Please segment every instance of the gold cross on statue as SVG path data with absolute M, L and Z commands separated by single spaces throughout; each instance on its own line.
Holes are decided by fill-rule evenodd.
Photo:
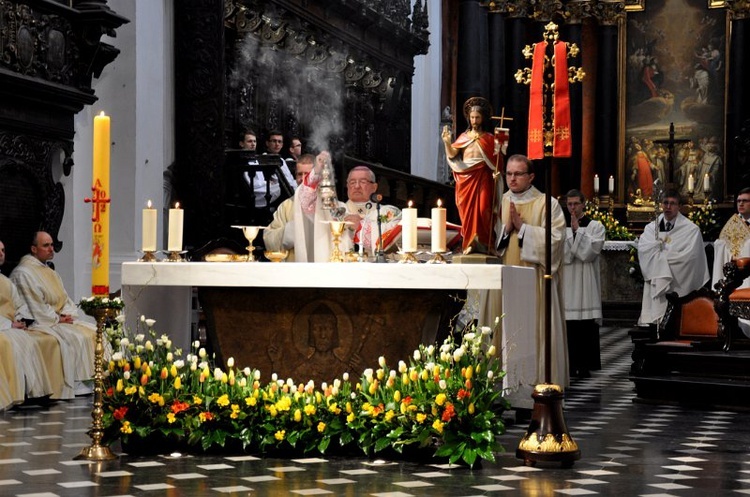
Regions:
M 503 106 L 501 109 L 501 115 L 499 116 L 492 116 L 491 119 L 500 121 L 498 127 L 503 128 L 504 126 L 504 121 L 512 121 L 513 119 L 514 118 L 505 117 L 505 110 Z

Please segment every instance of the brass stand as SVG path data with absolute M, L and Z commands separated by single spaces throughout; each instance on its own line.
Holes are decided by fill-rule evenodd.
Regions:
M 530 424 L 526 434 L 520 442 L 516 452 L 516 457 L 524 460 L 525 465 L 534 466 L 538 461 L 549 462 L 560 462 L 564 468 L 571 467 L 575 460 L 580 459 L 581 453 L 577 445 L 568 433 L 564 419 L 562 409 L 563 392 L 560 386 L 552 384 L 540 384 L 535 387 L 532 396 L 534 403 Z
M 694 198 L 693 193 L 694 192 L 690 191 L 688 193 L 688 206 L 690 211 L 692 211 L 694 207 Z
M 401 255 L 401 260 L 400 258 L 399 263 L 419 263 L 418 259 L 415 257 L 414 252 L 403 252 Z
M 138 262 L 157 262 L 158 260 L 155 255 L 155 251 L 145 251 L 144 250 L 143 255 L 139 260 L 138 258 Z
M 93 409 L 91 415 L 93 420 L 89 434 L 92 441 L 91 445 L 82 449 L 81 452 L 73 459 L 80 460 L 90 460 L 94 461 L 111 460 L 118 458 L 107 446 L 100 445 L 104 434 L 102 421 L 103 415 L 103 356 L 104 352 L 103 341 L 104 326 L 107 318 L 114 318 L 117 314 L 117 309 L 105 308 L 103 309 L 96 309 L 92 311 L 97 323 L 95 354 L 94 399 Z
M 609 197 L 608 210 L 609 215 L 611 216 L 613 215 L 614 205 L 614 199 L 612 195 L 610 193 Z
M 185 262 L 183 255 L 187 252 L 183 251 L 167 251 L 168 255 L 166 259 L 164 260 L 167 262 Z
M 430 264 L 446 264 L 447 262 L 442 253 L 438 252 L 434 253 L 433 257 L 426 263 Z

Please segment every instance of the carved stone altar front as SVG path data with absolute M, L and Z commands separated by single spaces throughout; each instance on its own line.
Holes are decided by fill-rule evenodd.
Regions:
M 358 375 L 366 368 L 377 368 L 379 356 L 384 356 L 390 366 L 394 366 L 400 360 L 408 361 L 412 352 L 421 343 L 441 342 L 449 329 L 449 319 L 460 312 L 466 292 L 445 290 L 396 290 L 293 288 L 242 289 L 233 288 L 201 288 L 198 294 L 207 317 L 209 342 L 221 363 L 232 356 L 239 367 L 249 366 L 261 370 L 266 381 L 274 371 L 282 379 L 293 378 L 296 383 L 331 381 L 346 372 Z

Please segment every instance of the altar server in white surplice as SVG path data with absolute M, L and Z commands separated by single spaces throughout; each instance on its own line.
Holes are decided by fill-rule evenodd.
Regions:
M 675 292 L 681 297 L 700 288 L 709 281 L 709 272 L 701 232 L 696 225 L 680 213 L 681 199 L 679 193 L 674 190 L 666 190 L 661 204 L 663 211 L 656 221 L 647 224 L 638 241 L 638 257 L 644 280 L 644 285 L 641 314 L 637 324 L 646 325 L 659 322 L 665 313 L 667 304 L 666 293 Z
M 579 190 L 570 190 L 567 194 L 567 207 L 570 214 L 570 225 L 566 228 L 563 281 L 565 310 L 570 373 L 574 376 L 588 377 L 591 370 L 601 369 L 599 330 L 602 318 L 600 268 L 599 257 L 604 246 L 606 231 L 602 223 L 584 215 L 585 197 Z
M 712 287 L 723 278 L 723 265 L 733 259 L 744 257 L 750 257 L 750 187 L 741 189 L 737 196 L 737 214 L 732 216 L 723 227 L 719 238 L 714 243 L 714 258 L 712 278 Z M 750 337 L 750 320 L 739 319 L 739 326 L 745 335 Z M 750 277 L 743 282 L 740 288 L 750 287 Z
M 506 162 L 506 183 L 509 189 L 503 196 L 501 232 L 497 236 L 498 248 L 503 264 L 530 267 L 535 267 L 537 275 L 537 327 L 535 341 L 519 336 L 503 338 L 507 341 L 515 342 L 519 349 L 536 347 L 532 357 L 536 358 L 536 378 L 525 378 L 524 385 L 528 387 L 546 381 L 565 387 L 569 384 L 568 363 L 562 285 L 560 271 L 562 267 L 566 221 L 559 203 L 556 199 L 551 199 L 551 244 L 552 248 L 550 273 L 552 277 L 551 306 L 551 378 L 545 378 L 545 346 L 544 297 L 546 218 L 546 196 L 532 185 L 534 177 L 533 163 L 524 155 L 513 155 Z M 507 309 L 503 311 L 511 313 L 514 309 Z M 528 388 L 529 396 L 532 389 Z
M 35 328 L 53 335 L 58 339 L 63 359 L 63 367 L 68 396 L 71 388 L 77 388 L 79 393 L 88 393 L 86 387 L 80 383 L 93 378 L 96 335 L 96 324 L 93 318 L 79 313 L 77 308 L 68 295 L 58 274 L 46 264 L 54 255 L 53 240 L 47 232 L 36 232 L 30 254 L 25 255 L 11 274 L 11 279 L 16 285 L 27 305 L 35 322 Z

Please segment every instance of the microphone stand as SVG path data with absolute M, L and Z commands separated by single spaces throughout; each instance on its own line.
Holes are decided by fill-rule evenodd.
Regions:
M 376 209 L 378 232 L 378 241 L 379 239 L 378 248 L 374 262 L 379 263 L 386 263 L 386 260 L 383 246 L 384 242 L 382 236 L 382 223 L 380 213 L 380 202 L 379 199 L 376 203 Z

